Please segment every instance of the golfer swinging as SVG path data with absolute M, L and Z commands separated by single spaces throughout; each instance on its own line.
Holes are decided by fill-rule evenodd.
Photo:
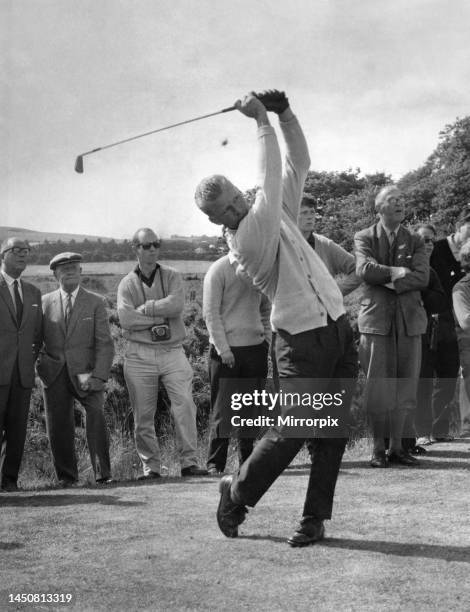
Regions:
M 283 92 L 269 91 L 257 96 L 250 94 L 236 102 L 236 108 L 246 116 L 255 119 L 258 127 L 260 185 L 253 206 L 249 205 L 240 191 L 227 178 L 217 175 L 204 179 L 197 187 L 195 197 L 197 204 L 213 223 L 228 227 L 227 238 L 231 252 L 256 286 L 270 298 L 273 304 L 271 322 L 277 333 L 276 350 L 281 390 L 293 393 L 315 387 L 315 392 L 326 392 L 339 387 L 339 378 L 343 379 L 340 388 L 344 390 L 342 416 L 348 413 L 354 379 L 357 374 L 357 357 L 353 342 L 352 332 L 346 317 L 340 290 L 320 258 L 305 240 L 297 226 L 297 219 L 304 183 L 310 163 L 306 140 Z M 283 426 L 270 429 L 257 445 L 236 476 L 225 476 L 220 483 L 221 496 L 217 513 L 218 525 L 226 537 L 237 537 L 239 525 L 244 521 L 248 506 L 254 506 L 296 455 L 306 439 L 313 438 L 313 457 L 302 519 L 297 529 L 288 541 L 291 546 L 306 546 L 324 538 L 324 519 L 330 519 L 337 476 L 346 442 L 344 433 L 329 432 L 328 437 L 311 429 L 302 437 Z M 287 152 L 283 174 L 279 147 L 275 132 L 268 119 L 267 110 L 278 114 Z

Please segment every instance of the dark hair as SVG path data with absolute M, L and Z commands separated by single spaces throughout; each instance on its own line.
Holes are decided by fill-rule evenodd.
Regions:
M 310 196 L 306 195 L 304 195 L 301 200 L 301 207 L 316 209 L 316 203 L 314 199 Z

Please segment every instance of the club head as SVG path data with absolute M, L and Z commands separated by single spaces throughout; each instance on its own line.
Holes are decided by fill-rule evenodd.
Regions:
M 75 164 L 75 171 L 78 173 L 83 173 L 84 169 L 83 168 L 83 157 L 84 156 L 81 155 L 77 156 Z

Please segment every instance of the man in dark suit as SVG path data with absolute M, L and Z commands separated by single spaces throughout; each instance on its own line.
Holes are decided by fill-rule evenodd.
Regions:
M 452 310 L 452 291 L 455 284 L 463 278 L 465 274 L 461 267 L 459 250 L 470 237 L 470 208 L 467 206 L 458 217 L 455 226 L 455 232 L 447 237 L 439 240 L 435 244 L 430 263 L 435 270 L 443 287 L 447 301 L 447 309 L 439 314 L 438 337 L 436 353 L 435 372 L 436 376 L 432 399 L 432 412 L 433 416 L 432 433 L 432 440 L 440 442 L 447 442 L 453 439 L 449 432 L 452 403 L 455 392 L 460 363 L 458 346 L 454 318 Z M 470 431 L 465 431 L 466 427 L 462 421 L 462 434 L 467 435 Z
M 421 334 L 426 333 L 427 319 L 419 291 L 427 287 L 429 276 L 429 265 L 424 243 L 420 237 L 410 232 L 401 225 L 405 215 L 405 207 L 400 190 L 393 185 L 382 189 L 376 197 L 375 208 L 379 218 L 378 223 L 356 234 L 355 239 L 356 263 L 356 273 L 365 283 L 358 319 L 358 327 L 361 334 L 359 354 L 361 365 L 367 375 L 366 396 L 366 407 L 372 428 L 374 443 L 371 467 L 387 467 L 384 436 L 390 435 L 389 462 L 411 465 L 417 464 L 418 460 L 402 449 L 403 430 L 407 414 L 415 409 L 421 358 Z
M 73 401 L 75 397 L 86 410 L 86 430 L 88 447 L 96 482 L 102 485 L 111 482 L 111 476 L 108 438 L 103 409 L 104 397 L 104 384 L 108 378 L 114 354 L 113 342 L 110 334 L 104 300 L 101 296 L 90 292 L 80 286 L 82 255 L 75 253 L 60 253 L 51 260 L 50 267 L 59 283 L 60 289 L 43 296 L 42 304 L 44 317 L 44 345 L 39 357 L 37 370 L 43 384 L 47 426 L 56 473 L 62 486 L 71 486 L 79 480 L 74 444 L 74 416 Z
M 15 237 L 11 237 L 4 241 L 0 248 L 1 269 L 0 278 L 0 463 L 1 482 L 0 489 L 7 491 L 14 491 L 18 489 L 17 482 L 25 441 L 31 390 L 34 384 L 34 363 L 41 344 L 42 325 L 41 294 L 36 287 L 19 278 L 26 267 L 30 247 L 27 242 Z

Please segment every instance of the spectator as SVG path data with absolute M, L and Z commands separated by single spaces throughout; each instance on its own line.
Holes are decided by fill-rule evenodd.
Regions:
M 0 249 L 0 388 L 0 490 L 9 492 L 18 490 L 17 480 L 24 449 L 31 392 L 34 382 L 34 365 L 42 340 L 42 325 L 41 294 L 37 288 L 21 279 L 21 275 L 26 268 L 30 249 L 28 242 L 17 237 L 11 237 L 2 242 Z
M 360 285 L 362 281 L 356 274 L 356 264 L 354 256 L 348 252 L 335 242 L 324 236 L 314 232 L 317 216 L 316 206 L 313 200 L 307 197 L 302 197 L 298 221 L 298 226 L 304 237 L 321 259 L 332 276 L 336 281 L 344 297 L 353 291 Z M 314 450 L 312 441 L 308 441 L 307 446 L 311 459 L 313 456 Z
M 257 389 L 264 388 L 267 371 L 267 357 L 271 334 L 269 318 L 271 307 L 269 300 L 251 284 L 251 280 L 237 273 L 238 264 L 231 253 L 222 257 L 211 265 L 204 279 L 203 302 L 203 312 L 210 338 L 209 366 L 212 418 L 207 465 L 209 474 L 220 474 L 225 470 L 231 426 L 231 416 L 230 399 L 233 392 L 250 393 Z M 237 430 L 238 444 L 238 457 L 240 466 L 251 453 L 256 433 L 254 429 L 241 428 Z M 247 418 L 253 410 L 239 413 L 241 417 Z
M 193 372 L 182 347 L 185 331 L 182 315 L 184 304 L 183 282 L 178 272 L 158 263 L 160 240 L 150 228 L 142 228 L 135 232 L 132 241 L 138 264 L 135 269 L 122 279 L 118 288 L 117 303 L 118 315 L 128 343 L 125 356 L 124 373 L 134 414 L 136 447 L 143 466 L 143 474 L 139 479 L 150 479 L 161 478 L 161 457 L 155 430 L 154 418 L 157 407 L 159 380 L 163 383 L 171 403 L 171 410 L 175 423 L 177 448 L 180 456 L 182 476 L 206 476 L 207 471 L 197 466 L 197 444 L 196 407 L 192 398 L 192 384 Z
M 459 256 L 461 267 L 465 275 L 462 279 L 455 284 L 452 290 L 453 306 L 456 323 L 456 331 L 463 379 L 467 396 L 470 397 L 470 240 L 468 239 L 460 249 Z M 460 405 L 461 414 L 460 431 L 460 436 L 464 438 L 470 437 L 470 413 L 468 410 L 468 404 Z M 463 408 L 467 408 L 466 412 Z
M 421 291 L 421 296 L 428 319 L 427 332 L 421 336 L 422 356 L 418 389 L 416 411 L 413 424 L 412 414 L 410 414 L 410 420 L 405 427 L 405 436 L 409 436 L 403 442 L 403 446 L 413 454 L 423 454 L 427 445 L 431 444 L 432 419 L 432 397 L 435 366 L 437 357 L 438 315 L 447 308 L 447 300 L 443 289 L 434 269 L 430 267 L 430 274 L 427 288 Z M 424 224 L 416 227 L 416 233 L 423 239 L 427 256 L 431 258 L 436 238 L 436 228 L 430 224 Z
M 88 448 L 95 479 L 98 484 L 107 484 L 111 482 L 111 472 L 108 436 L 103 409 L 104 399 L 104 385 L 108 378 L 114 355 L 114 345 L 110 334 L 104 298 L 81 287 L 81 254 L 64 251 L 50 260 L 50 267 L 59 284 L 59 289 L 43 296 L 42 303 L 44 319 L 44 344 L 39 357 L 37 369 L 43 388 L 47 427 L 56 475 L 62 487 L 74 486 L 79 478 L 74 442 L 75 429 L 74 408 L 74 398 L 81 403 L 86 413 L 86 432 Z
M 339 287 L 343 295 L 346 296 L 360 285 L 362 281 L 357 277 L 355 269 L 356 265 L 354 256 L 332 240 L 320 234 L 314 232 L 317 214 L 315 205 L 312 199 L 307 197 L 303 197 L 301 203 L 300 211 L 298 219 L 298 226 L 304 237 L 322 260 L 325 265 L 332 276 L 336 278 Z
M 436 271 L 447 298 L 447 309 L 439 314 L 439 326 L 435 367 L 436 377 L 432 400 L 433 421 L 432 432 L 432 440 L 440 442 L 448 442 L 453 440 L 450 430 L 452 403 L 455 393 L 458 373 L 460 365 L 459 352 L 455 328 L 455 322 L 452 309 L 452 288 L 465 275 L 461 268 L 459 250 L 470 236 L 470 210 L 467 206 L 459 216 L 455 225 L 455 232 L 446 238 L 436 241 L 430 261 L 431 267 Z
M 429 265 L 423 241 L 401 225 L 405 215 L 405 207 L 400 189 L 393 185 L 383 188 L 376 196 L 375 208 L 379 218 L 379 223 L 357 233 L 355 237 L 356 263 L 356 272 L 365 282 L 358 320 L 358 327 L 361 334 L 359 354 L 361 365 L 367 377 L 365 402 L 372 429 L 373 439 L 373 452 L 370 465 L 375 468 L 385 468 L 388 462 L 411 466 L 419 462 L 402 448 L 402 438 L 407 413 L 415 411 L 421 356 L 421 336 L 426 330 L 427 320 L 419 291 L 427 286 L 429 278 Z M 389 433 L 390 439 L 388 458 L 385 452 L 385 438 Z

